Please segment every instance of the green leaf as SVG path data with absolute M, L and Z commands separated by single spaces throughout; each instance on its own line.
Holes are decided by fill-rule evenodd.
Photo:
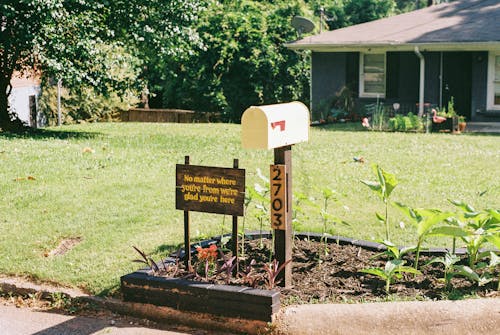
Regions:
M 475 209 L 470 205 L 462 201 L 456 200 L 449 200 L 452 204 L 461 209 L 465 212 L 475 212 Z
M 394 260 L 389 260 L 385 265 L 385 273 L 387 274 L 394 273 L 394 272 L 398 267 L 402 266 L 405 262 L 404 260 L 398 259 L 392 259 Z
M 385 194 L 386 192 L 386 198 L 389 198 L 392 192 L 397 185 L 398 183 L 396 178 L 395 175 L 387 172 L 382 169 L 381 168 L 382 175 L 384 179 L 385 185 L 385 190 L 386 188 Z
M 428 235 L 437 236 L 444 236 L 459 237 L 463 237 L 468 236 L 468 232 L 466 232 L 463 228 L 459 227 L 451 226 L 439 226 L 441 227 L 436 227 L 430 230 L 428 234 Z
M 479 283 L 480 282 L 480 278 L 478 274 L 471 269 L 470 267 L 462 265 L 457 265 L 456 268 L 458 270 L 456 274 L 461 275 L 471 280 Z
M 394 205 L 404 213 L 407 217 L 416 222 L 418 220 L 417 217 L 416 213 L 413 210 L 413 209 L 403 204 L 398 202 L 394 202 L 393 205 Z
M 421 275 L 421 271 L 418 270 L 412 267 L 405 266 L 401 266 L 396 269 L 397 272 L 400 272 L 409 273 L 417 275 Z
M 491 210 L 487 210 L 487 211 L 492 218 L 497 222 L 500 222 L 500 212 L 497 210 L 489 209 Z
M 377 212 L 375 214 L 378 220 L 383 223 L 384 221 L 385 223 L 385 218 L 380 214 Z
M 498 234 L 491 235 L 487 237 L 487 240 L 491 243 L 498 249 L 500 250 L 500 233 Z
M 435 225 L 443 221 L 450 216 L 450 213 L 443 213 L 439 212 L 433 213 L 429 212 L 429 216 L 425 217 L 422 221 L 418 223 L 417 232 L 418 236 L 423 236 Z
M 488 266 L 491 268 L 493 268 L 499 265 L 500 265 L 500 256 L 499 256 L 495 253 L 494 252 L 490 252 L 490 262 Z
M 388 277 L 384 271 L 379 268 L 369 268 L 367 269 L 363 269 L 358 272 L 360 272 L 374 275 L 386 280 Z
M 364 184 L 374 191 L 378 193 L 378 194 L 382 196 L 382 187 L 379 183 L 370 181 L 361 180 L 360 182 Z

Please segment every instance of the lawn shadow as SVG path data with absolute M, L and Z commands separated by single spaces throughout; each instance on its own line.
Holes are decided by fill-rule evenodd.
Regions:
M 60 130 L 38 129 L 29 128 L 19 133 L 11 132 L 0 132 L 0 138 L 11 139 L 32 139 L 36 140 L 57 139 L 63 140 L 70 139 L 92 139 L 103 135 L 97 132 L 88 132 L 65 130 Z
M 315 125 L 311 125 L 311 128 L 327 131 L 348 132 L 352 132 L 363 131 L 367 130 L 362 126 L 361 122 L 347 122 L 343 123 L 331 123 Z
M 471 136 L 485 136 L 483 137 L 490 136 L 500 136 L 500 133 L 498 132 L 466 132 L 462 134 L 464 135 Z

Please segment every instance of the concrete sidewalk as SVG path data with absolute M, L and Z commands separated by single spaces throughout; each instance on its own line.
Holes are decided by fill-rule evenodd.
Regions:
M 487 299 L 474 299 L 459 301 L 394 302 L 384 303 L 304 305 L 287 308 L 276 323 L 281 334 L 294 335 L 339 334 L 359 335 L 366 334 L 392 334 L 396 335 L 413 334 L 444 334 L 463 335 L 468 334 L 495 335 L 500 334 L 500 298 L 491 298 Z
M 192 334 L 194 333 L 176 332 L 147 328 L 128 324 L 121 321 L 110 320 L 103 318 L 99 318 L 79 316 L 70 316 L 53 313 L 33 311 L 27 308 L 18 308 L 14 306 L 4 306 L 0 305 L 0 334 L 5 335 L 88 335 L 92 334 L 127 335 L 133 335 L 137 334 L 146 335 L 179 335 Z

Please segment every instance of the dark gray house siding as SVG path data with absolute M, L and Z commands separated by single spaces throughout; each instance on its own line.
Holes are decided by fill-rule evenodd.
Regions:
M 345 85 L 346 77 L 346 66 L 347 62 L 345 53 L 312 53 L 312 71 L 311 75 L 312 79 L 312 94 L 311 101 L 313 112 L 313 119 L 319 119 L 322 107 L 326 102 L 329 99 Z
M 471 97 L 471 117 L 469 120 L 474 119 L 472 120 L 483 121 L 484 117 L 483 114 L 486 110 L 487 92 L 487 83 L 488 61 L 488 52 L 474 52 L 472 59 L 472 75 L 471 80 L 472 84 Z
M 479 119 L 486 108 L 488 57 L 488 52 L 484 51 L 469 52 L 465 51 L 458 52 L 422 52 L 425 59 L 425 91 L 424 102 L 434 106 L 447 106 L 449 100 L 453 97 L 455 102 L 455 109 L 468 119 Z M 374 102 L 376 98 L 359 98 L 359 52 L 312 52 L 312 105 L 313 119 L 318 119 L 326 113 L 325 106 L 344 86 L 349 87 L 357 99 L 359 106 L 368 103 Z M 401 112 L 406 113 L 410 112 L 417 113 L 418 109 L 419 92 L 420 60 L 414 52 L 386 52 L 386 97 L 379 100 L 388 106 L 397 101 L 401 106 Z

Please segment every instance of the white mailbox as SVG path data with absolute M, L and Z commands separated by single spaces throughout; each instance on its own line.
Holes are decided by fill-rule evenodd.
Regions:
M 251 106 L 243 113 L 241 121 L 242 127 L 242 144 L 243 148 L 256 149 L 271 149 L 308 141 L 309 129 L 309 110 L 302 102 L 292 102 L 288 103 L 260 106 Z

